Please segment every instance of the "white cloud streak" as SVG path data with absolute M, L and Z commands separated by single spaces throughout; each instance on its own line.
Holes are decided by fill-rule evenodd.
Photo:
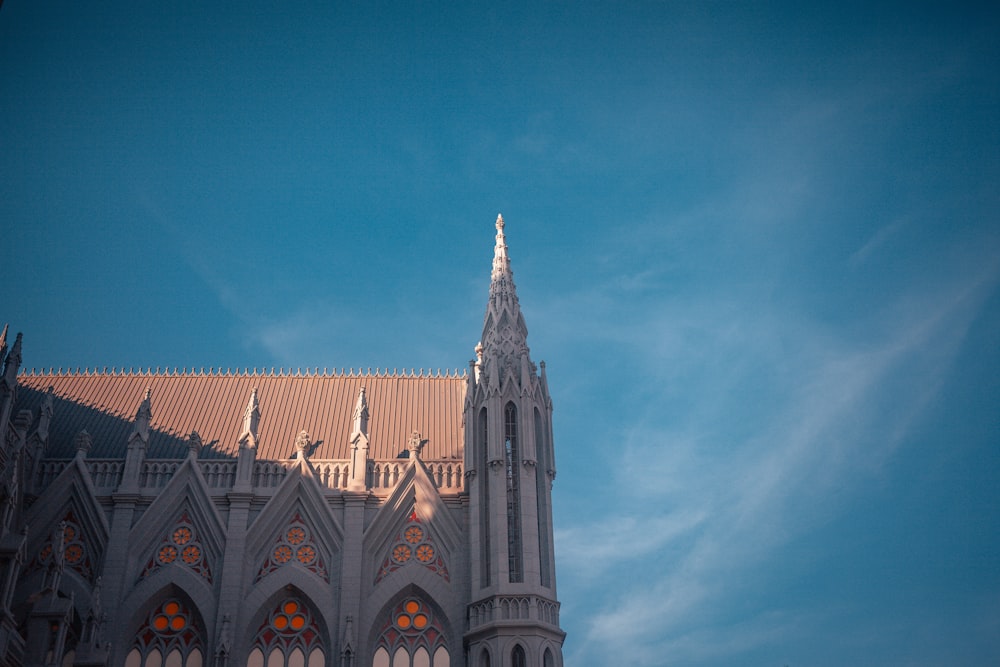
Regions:
M 625 433 L 625 453 L 614 480 L 617 506 L 627 507 L 621 518 L 567 527 L 556 535 L 563 575 L 586 581 L 628 568 L 644 572 L 637 584 L 624 586 L 604 608 L 589 615 L 587 638 L 578 644 L 576 661 L 593 665 L 595 655 L 624 664 L 660 665 L 669 655 L 673 664 L 689 664 L 746 651 L 750 646 L 777 641 L 794 626 L 783 610 L 759 610 L 736 625 L 716 617 L 716 611 L 792 537 L 834 513 L 876 475 L 907 435 L 927 404 L 932 401 L 966 333 L 999 279 L 1000 262 L 994 260 L 932 292 L 907 294 L 886 311 L 886 318 L 865 326 L 866 338 L 851 338 L 772 308 L 719 301 L 647 310 L 638 320 L 609 322 L 597 329 L 643 360 L 644 376 L 632 378 L 634 391 L 655 397 L 658 389 L 703 373 L 701 380 L 684 385 L 696 410 L 668 423 L 665 406 L 647 406 Z M 743 412 L 748 390 L 775 402 L 754 415 Z M 754 378 L 758 365 L 739 366 L 740 357 L 760 360 L 779 369 L 763 379 Z M 667 549 L 671 558 L 657 557 Z

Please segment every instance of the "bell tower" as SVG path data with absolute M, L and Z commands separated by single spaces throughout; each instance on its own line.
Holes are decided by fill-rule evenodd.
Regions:
M 565 634 L 559 629 L 555 579 L 551 501 L 551 487 L 555 474 L 551 423 L 552 405 L 547 386 L 544 361 L 540 372 L 530 358 L 525 321 L 519 306 L 505 237 L 503 216 L 498 216 L 490 288 L 481 341 L 476 347 L 476 359 L 471 362 L 465 407 L 465 465 L 469 479 L 471 588 L 470 631 L 465 635 L 471 665 L 541 665 L 555 667 L 562 664 L 561 647 Z

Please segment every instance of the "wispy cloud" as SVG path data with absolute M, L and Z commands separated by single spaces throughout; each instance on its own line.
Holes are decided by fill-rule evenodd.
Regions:
M 827 516 L 834 515 L 874 478 L 908 435 L 927 404 L 933 400 L 968 329 L 1000 278 L 1000 262 L 992 259 L 932 290 L 901 295 L 857 335 L 814 323 L 770 304 L 735 304 L 726 300 L 648 310 L 637 319 L 597 328 L 644 361 L 642 374 L 631 378 L 636 394 L 645 391 L 654 403 L 638 410 L 624 436 L 622 464 L 616 467 L 614 506 L 627 509 L 623 519 L 567 527 L 556 536 L 564 573 L 585 581 L 611 569 L 639 568 L 644 574 L 639 585 L 625 587 L 615 599 L 589 617 L 587 638 L 577 646 L 581 656 L 595 651 L 624 663 L 659 665 L 667 654 L 675 661 L 696 661 L 747 650 L 748 645 L 775 641 L 798 625 L 779 609 L 757 610 L 739 620 L 718 618 L 717 612 L 743 583 L 754 578 L 789 540 Z M 663 403 L 662 388 L 694 376 L 698 369 L 704 377 L 683 386 L 696 410 L 684 414 Z M 740 366 L 740 357 L 769 361 L 778 369 L 763 375 L 757 365 Z

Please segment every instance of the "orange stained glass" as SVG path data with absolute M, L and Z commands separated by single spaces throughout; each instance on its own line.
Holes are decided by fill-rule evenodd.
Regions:
M 75 529 L 71 526 L 67 525 L 64 531 L 64 543 L 67 543 L 71 541 L 76 537 L 76 533 Z
M 158 556 L 159 561 L 166 564 L 172 562 L 177 558 L 178 554 L 177 548 L 171 545 L 166 545 L 160 549 Z
M 411 622 L 410 617 L 406 615 L 400 615 L 397 619 L 397 624 L 399 628 L 405 629 L 409 627 Z
M 283 607 L 283 611 L 287 614 L 292 614 L 298 611 L 299 607 L 297 602 L 293 601 L 287 601 Z
M 186 527 L 180 527 L 173 532 L 173 541 L 179 545 L 183 545 L 190 541 L 192 537 L 192 531 Z
M 176 631 L 183 629 L 186 625 L 186 620 L 183 615 L 174 616 L 170 623 L 171 628 Z
M 292 549 L 286 545 L 279 545 L 275 550 L 273 556 L 275 561 L 282 564 L 288 562 L 292 556 Z
M 39 558 L 42 560 L 46 560 L 50 557 L 52 549 L 51 545 L 47 545 L 40 551 Z
M 74 544 L 67 547 L 65 553 L 66 561 L 72 564 L 78 562 L 82 558 L 83 550 L 81 546 L 77 544 Z
M 427 616 L 422 614 L 418 614 L 413 617 L 413 624 L 416 629 L 422 629 L 427 626 L 428 620 Z
M 153 626 L 156 630 L 161 631 L 166 630 L 169 624 L 167 617 L 161 615 L 155 617 L 153 621 Z
M 405 545 L 400 544 L 396 546 L 393 550 L 392 554 L 394 559 L 398 562 L 404 562 L 408 560 L 411 556 L 411 552 L 410 548 Z
M 300 544 L 304 541 L 305 537 L 305 531 L 300 527 L 294 527 L 289 530 L 287 534 L 287 538 L 288 542 L 294 545 Z
M 201 553 L 200 548 L 194 545 L 190 545 L 185 547 L 182 553 L 182 557 L 185 563 L 191 564 L 195 563 L 200 559 Z
M 418 547 L 416 551 L 416 556 L 420 561 L 425 563 L 431 561 L 434 557 L 434 551 L 433 547 L 427 544 L 425 544 Z
M 416 526 L 412 526 L 407 528 L 404 534 L 406 541 L 412 544 L 420 542 L 423 537 L 423 533 L 422 529 Z
M 290 622 L 292 629 L 299 630 L 303 628 L 305 624 L 305 617 L 301 615 L 296 615 L 291 618 Z
M 180 610 L 180 606 L 177 602 L 171 601 L 166 604 L 163 609 L 164 612 L 169 615 L 173 615 L 177 614 Z
M 278 615 L 274 620 L 274 626 L 279 630 L 283 630 L 287 627 L 288 623 L 288 618 L 283 615 Z
M 411 601 L 407 601 L 404 607 L 405 611 L 410 614 L 413 614 L 419 611 L 420 607 L 419 603 L 414 600 L 409 600 Z
M 315 550 L 309 545 L 301 546 L 297 551 L 297 557 L 299 561 L 305 564 L 308 564 L 315 560 Z

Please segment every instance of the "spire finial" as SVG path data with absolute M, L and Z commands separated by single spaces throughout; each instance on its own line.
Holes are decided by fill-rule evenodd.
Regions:
M 368 427 L 369 413 L 367 400 L 365 392 L 365 387 L 361 385 L 355 409 L 353 413 L 353 434 L 359 434 L 368 435 Z
M 136 436 L 145 444 L 148 444 L 150 435 L 150 425 L 152 417 L 151 410 L 151 389 L 147 387 L 142 401 L 137 411 L 134 421 L 130 442 L 134 440 Z
M 505 224 L 501 214 L 498 214 L 496 225 L 497 232 L 494 253 L 493 267 L 491 279 L 494 281 L 504 276 L 511 276 L 510 261 L 507 252 L 508 248 L 506 243 L 504 231 Z
M 255 449 L 257 444 L 260 415 L 257 387 L 253 387 L 249 400 L 244 413 L 243 426 L 239 440 L 240 444 Z

